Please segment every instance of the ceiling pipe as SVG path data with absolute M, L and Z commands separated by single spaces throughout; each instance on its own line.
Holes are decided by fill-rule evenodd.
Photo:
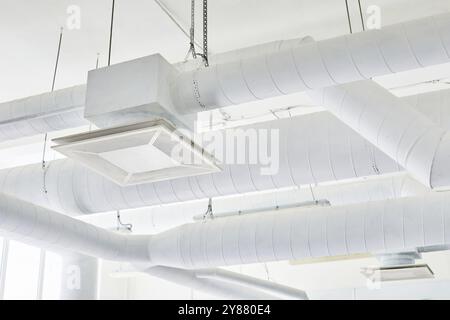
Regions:
M 109 180 L 70 160 L 51 161 L 44 172 L 40 164 L 35 164 L 22 167 L 0 170 L 0 191 L 29 202 L 71 215 L 102 212 L 178 202 L 292 187 L 314 185 L 325 182 L 350 181 L 366 177 L 390 174 L 402 171 L 397 164 L 327 112 L 323 112 L 302 117 L 280 120 L 241 128 L 244 136 L 247 129 L 254 130 L 265 130 L 270 135 L 273 130 L 278 130 L 280 140 L 278 153 L 272 149 L 272 162 L 278 162 L 278 171 L 274 170 L 274 174 L 264 175 L 262 169 L 267 167 L 262 164 L 249 164 L 247 159 L 245 164 L 224 164 L 222 172 L 126 187 L 120 187 Z M 246 155 L 251 145 L 245 142 Z M 47 192 L 44 192 L 44 179 Z M 225 147 L 224 154 L 230 150 Z
M 251 277 L 245 276 L 244 275 L 216 268 L 217 269 L 205 269 L 197 271 L 197 277 L 205 279 L 212 279 L 232 284 L 238 285 L 242 285 L 249 288 L 262 291 L 271 294 L 275 294 L 279 295 L 282 299 L 297 300 L 307 300 L 308 298 L 305 292 L 282 285 L 267 281 Z
M 72 87 L 8 102 L 0 103 L 0 141 L 7 141 L 44 133 L 73 128 L 91 124 L 84 117 L 86 85 Z M 447 107 L 450 103 L 450 89 L 448 89 L 399 98 L 429 118 L 435 123 L 446 129 L 450 129 L 450 112 Z M 224 54 L 218 54 L 216 58 L 217 62 L 233 61 L 238 60 L 240 55 L 253 56 L 262 51 L 256 51 L 260 46 L 246 48 L 241 54 L 239 50 Z M 286 46 L 283 41 L 262 45 L 260 50 L 275 50 L 279 46 Z M 215 65 L 214 58 L 209 63 Z
M 366 80 L 322 89 L 309 93 L 313 100 L 327 108 L 330 112 L 374 145 L 393 159 L 419 181 L 431 188 L 448 188 L 450 184 L 450 173 L 448 169 L 448 164 L 450 160 L 450 134 L 421 113 L 409 107 L 404 100 L 399 99 L 381 86 L 370 80 Z
M 408 103 L 408 105 L 425 116 L 435 124 L 441 128 L 446 130 L 450 130 L 450 89 L 445 89 L 447 90 L 442 90 L 419 94 L 400 98 L 403 103 Z
M 417 68 L 449 62 L 450 42 L 450 14 L 447 13 L 385 27 L 380 30 L 371 30 L 316 42 L 310 38 L 296 39 L 269 43 L 217 55 L 209 68 L 191 70 L 190 64 L 178 64 L 179 74 L 172 84 L 172 101 L 181 114 L 203 111 L 205 107 L 209 109 L 221 107 L 350 82 Z M 36 96 L 0 104 L 0 141 L 86 124 L 78 107 L 84 108 L 86 86 L 82 85 Z
M 265 281 L 262 282 L 250 277 L 238 276 L 231 272 L 210 270 L 201 272 L 210 274 L 214 273 L 222 275 L 221 280 L 213 279 L 204 279 L 197 276 L 197 270 L 190 271 L 156 267 L 150 260 L 148 245 L 151 235 L 133 235 L 116 233 L 38 206 L 4 195 L 0 195 L 0 234 L 6 238 L 19 241 L 48 250 L 64 254 L 68 252 L 76 252 L 80 254 L 107 260 L 132 263 L 138 270 L 188 287 L 214 294 L 221 293 L 230 297 L 240 297 L 244 299 L 270 299 L 291 294 L 291 299 L 297 291 L 297 298 L 307 298 L 303 291 L 292 289 Z M 70 282 L 76 279 L 67 274 L 63 284 L 76 287 L 83 284 Z M 65 265 L 69 264 L 69 269 L 73 266 L 83 268 L 78 257 L 73 262 L 69 259 Z M 74 296 L 70 289 L 63 292 L 67 297 Z M 256 290 L 257 284 L 265 288 L 264 293 Z M 87 281 L 94 281 L 93 273 L 89 273 Z M 253 284 L 252 288 L 243 291 L 241 286 L 248 287 Z
M 130 262 L 141 270 L 156 266 L 162 266 L 185 269 L 201 269 L 233 265 L 357 254 L 375 254 L 413 251 L 420 247 L 442 247 L 450 243 L 450 199 L 446 192 L 411 198 L 404 198 L 344 206 L 289 210 L 253 215 L 238 216 L 187 224 L 153 235 L 135 235 L 119 234 L 26 202 L 4 195 L 0 195 L 0 230 L 2 236 L 57 252 L 71 251 L 108 260 Z
M 0 141 L 4 141 L 60 130 L 76 127 L 90 124 L 84 119 L 83 112 L 85 103 L 86 85 L 72 87 L 8 102 L 0 103 Z
M 325 112 L 315 114 L 244 127 L 240 129 L 279 129 L 282 140 L 280 155 L 280 170 L 277 176 L 261 176 L 257 165 L 232 165 L 224 166 L 224 171 L 217 174 L 180 179 L 159 183 L 123 188 L 116 185 L 85 168 L 68 160 L 50 162 L 44 174 L 40 164 L 2 170 L 0 172 L 0 188 L 3 192 L 57 211 L 73 215 L 133 208 L 251 192 L 278 189 L 286 187 L 300 186 L 352 179 L 370 176 L 383 175 L 401 171 L 400 167 L 353 131 Z M 450 109 L 446 107 L 450 102 L 450 90 L 447 90 L 403 98 L 400 103 L 410 106 L 424 114 L 445 129 L 450 128 Z M 345 201 L 339 199 L 329 198 L 333 204 L 342 204 L 368 200 L 380 200 L 399 196 L 402 193 L 393 188 L 390 192 L 380 192 L 379 196 L 365 197 L 354 191 L 349 192 L 355 199 L 344 197 Z M 46 195 L 43 191 L 44 177 L 50 190 Z M 360 185 L 361 190 L 365 190 L 365 185 Z
M 148 263 L 149 259 L 147 248 L 148 236 L 127 236 L 94 226 L 79 220 L 6 195 L 0 194 L 0 234 L 6 238 L 15 240 L 49 250 L 62 253 L 74 251 L 84 255 L 115 261 Z
M 209 220 L 207 222 L 186 224 L 155 235 L 150 239 L 149 248 L 150 259 L 153 263 L 180 268 L 194 269 L 285 260 L 296 260 L 356 254 L 378 254 L 392 252 L 410 252 L 419 247 L 440 246 L 450 243 L 450 199 L 447 193 L 439 193 L 419 197 L 390 200 L 343 206 L 317 208 L 298 210 L 298 209 L 255 215 L 248 215 Z
M 205 107 L 209 109 L 221 107 L 334 85 L 442 63 L 450 62 L 450 15 L 448 13 L 385 27 L 380 30 L 372 30 L 315 42 L 310 37 L 281 41 L 277 41 L 212 56 L 210 68 L 198 69 L 194 63 L 177 64 L 179 74 L 172 84 L 172 101 L 181 114 L 203 111 Z M 0 140 L 6 140 L 88 124 L 83 117 L 86 86 L 82 85 L 0 104 Z
M 313 40 L 308 36 L 306 37 L 289 39 L 287 40 L 278 40 L 237 49 L 230 51 L 209 55 L 208 60 L 210 66 L 239 61 L 240 59 L 244 59 L 256 57 L 262 54 L 270 54 L 282 50 L 288 50 L 300 45 L 305 42 Z M 176 68 L 183 72 L 192 71 L 199 68 L 200 60 L 188 60 L 175 64 Z
M 194 290 L 202 291 L 226 299 L 236 299 L 275 300 L 279 299 L 298 300 L 308 300 L 307 294 L 303 291 L 268 281 L 220 269 L 185 270 L 169 267 L 158 266 L 145 269 L 143 272 L 149 275 L 157 277 L 176 284 L 181 284 Z
M 174 83 L 172 93 L 174 104 L 180 113 L 193 113 L 207 109 L 218 108 L 258 100 L 346 83 L 428 66 L 450 62 L 450 13 L 438 15 L 384 27 L 379 30 L 371 30 L 320 41 L 304 41 L 299 45 L 286 49 L 263 53 L 258 56 L 254 56 L 187 72 L 181 73 Z
M 86 86 L 81 85 L 74 87 L 59 90 L 8 102 L 0 103 L 0 141 L 7 141 L 34 135 L 77 127 L 91 124 L 84 117 Z M 450 89 L 403 97 L 400 99 L 429 118 L 435 123 L 446 129 L 450 129 L 450 112 L 447 107 L 450 103 Z M 221 63 L 232 61 L 238 61 L 240 56 L 255 56 L 263 50 L 270 51 L 280 47 L 293 46 L 294 40 L 286 41 L 281 41 L 234 51 L 229 53 L 218 54 L 216 58 L 211 60 L 209 64 L 214 65 L 216 60 Z

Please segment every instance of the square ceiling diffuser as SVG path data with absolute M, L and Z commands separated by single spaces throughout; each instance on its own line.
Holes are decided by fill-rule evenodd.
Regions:
M 170 124 L 163 120 L 158 120 L 100 130 L 59 138 L 53 140 L 56 144 L 53 149 L 95 171 L 122 186 L 159 181 L 220 171 L 214 158 L 188 138 L 182 135 Z
M 427 264 L 419 264 L 415 265 L 404 265 L 398 266 L 376 267 L 371 267 L 363 268 L 361 271 L 362 274 L 374 282 L 382 282 L 391 281 L 408 280 L 429 279 L 434 278 L 434 273 Z

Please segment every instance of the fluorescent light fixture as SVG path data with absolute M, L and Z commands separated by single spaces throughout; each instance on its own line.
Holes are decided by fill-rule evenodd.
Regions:
M 369 267 L 361 269 L 361 273 L 365 276 L 370 280 L 374 282 L 381 282 L 392 281 L 407 280 L 430 279 L 434 278 L 434 273 L 427 264 L 419 264 L 415 265 L 406 265 L 383 267 Z
M 215 163 L 215 159 L 192 141 L 178 132 L 175 127 L 163 120 L 158 120 L 100 130 L 60 138 L 52 140 L 58 145 L 52 147 L 57 151 L 108 178 L 114 182 L 123 186 L 171 179 L 221 171 Z

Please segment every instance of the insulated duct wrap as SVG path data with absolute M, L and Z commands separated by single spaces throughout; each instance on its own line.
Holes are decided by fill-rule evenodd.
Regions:
M 447 90 L 442 90 L 425 93 L 400 98 L 402 101 L 408 103 L 408 105 L 412 107 L 424 115 L 434 123 L 438 125 L 441 129 L 450 130 L 450 89 L 445 89 Z
M 146 236 L 127 237 L 123 235 L 106 230 L 67 216 L 12 197 L 0 194 L 0 232 L 1 236 L 26 243 L 53 251 L 60 252 L 73 251 L 90 256 L 111 260 L 123 261 L 148 262 L 147 245 Z
M 425 185 L 432 188 L 450 186 L 450 175 L 447 168 L 450 158 L 450 136 L 448 132 L 418 111 L 412 108 L 403 100 L 396 97 L 381 86 L 370 80 L 356 82 L 322 89 L 309 93 L 313 100 L 327 108 L 330 112 L 373 144 L 388 155 L 404 168 L 413 176 Z
M 295 46 L 289 46 L 283 49 L 263 52 L 258 56 L 241 57 L 236 60 L 181 74 L 173 87 L 174 105 L 178 107 L 180 113 L 192 113 L 203 110 L 204 105 L 208 108 L 218 108 L 263 99 L 341 84 L 423 67 L 450 62 L 450 13 L 429 17 L 384 27 L 379 30 L 371 30 L 316 42 L 312 41 L 304 41 Z
M 199 271 L 180 270 L 175 268 L 157 267 L 150 267 L 150 261 L 147 248 L 151 236 L 122 234 L 100 228 L 95 226 L 47 209 L 4 195 L 0 195 L 0 235 L 9 238 L 63 254 L 64 258 L 61 291 L 62 299 L 95 299 L 97 295 L 97 258 L 115 261 L 131 262 L 137 270 L 186 286 L 217 295 L 245 299 L 275 299 L 281 296 L 286 298 L 287 294 L 291 298 L 305 299 L 306 295 L 302 291 L 226 271 L 212 269 L 200 271 L 203 277 L 198 276 Z M 222 279 L 213 279 L 210 275 L 220 275 Z M 264 288 L 260 290 L 255 287 Z
M 194 290 L 205 292 L 214 295 L 223 299 L 262 300 L 290 299 L 303 300 L 309 299 L 303 291 L 281 285 L 268 281 L 259 279 L 220 269 L 190 270 L 184 270 L 175 268 L 158 266 L 145 269 L 143 272 L 151 276 L 154 276 L 167 281 L 185 286 Z
M 0 103 L 0 141 L 14 139 L 54 131 L 76 127 L 88 124 L 90 123 L 84 119 L 83 112 L 85 103 L 86 85 L 77 86 L 26 98 L 3 103 Z
M 126 187 L 121 187 L 88 169 L 69 160 L 60 160 L 51 162 L 44 171 L 40 164 L 8 169 L 0 171 L 0 190 L 5 193 L 51 209 L 69 214 L 93 213 L 155 205 L 267 190 L 345 180 L 397 172 L 402 170 L 395 162 L 375 148 L 331 115 L 325 112 L 302 117 L 280 120 L 242 128 L 253 130 L 278 130 L 280 139 L 278 155 L 272 152 L 274 160 L 279 160 L 279 170 L 273 175 L 261 175 L 262 164 L 224 164 L 222 172 L 192 177 Z M 246 143 L 247 152 L 250 146 Z M 47 193 L 44 193 L 44 182 Z
M 0 194 L 0 225 L 1 235 L 5 237 L 55 251 L 71 251 L 108 260 L 133 262 L 141 271 L 152 266 L 162 266 L 187 269 L 200 269 L 213 267 L 286 260 L 368 253 L 379 254 L 389 252 L 398 252 L 413 251 L 418 247 L 447 246 L 450 242 L 450 199 L 446 192 L 411 198 L 405 198 L 344 206 L 296 209 L 223 218 L 183 225 L 155 235 L 128 235 L 115 233 L 58 213 Z
M 49 162 L 45 174 L 40 165 L 0 170 L 0 187 L 2 191 L 25 200 L 62 212 L 73 214 L 93 213 L 199 199 L 215 196 L 237 194 L 248 191 L 268 190 L 333 181 L 339 181 L 354 178 L 394 172 L 401 170 L 395 163 L 365 141 L 356 133 L 325 112 L 247 127 L 243 129 L 280 129 L 280 136 L 287 141 L 280 146 L 287 150 L 280 153 L 280 173 L 292 174 L 291 178 L 280 182 L 280 178 L 260 175 L 256 165 L 225 166 L 224 173 L 212 175 L 188 178 L 124 188 L 117 186 L 95 173 L 69 160 L 64 160 Z M 450 89 L 402 98 L 402 103 L 422 113 L 445 130 L 450 129 Z M 345 189 L 356 199 L 326 194 L 326 198 L 334 204 L 342 204 L 360 201 L 394 198 L 403 195 L 403 190 L 393 187 L 391 192 L 385 188 L 373 195 L 363 196 L 366 184 L 359 187 L 357 192 Z M 48 193 L 44 194 L 44 176 Z M 292 147 L 286 148 L 289 142 Z
M 152 237 L 149 246 L 150 260 L 155 264 L 184 268 L 202 268 L 286 260 L 294 260 L 355 254 L 410 251 L 418 247 L 445 245 L 450 243 L 450 199 L 447 193 L 408 198 L 336 207 L 305 209 L 301 210 L 297 209 L 281 212 L 254 214 L 217 219 L 199 223 L 187 224 L 161 233 Z

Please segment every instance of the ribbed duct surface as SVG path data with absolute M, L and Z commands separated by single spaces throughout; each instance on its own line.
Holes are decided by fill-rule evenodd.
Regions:
M 370 80 L 356 82 L 327 88 L 310 93 L 311 97 L 318 103 L 324 106 L 337 117 L 392 158 L 423 184 L 430 187 L 450 187 L 450 175 L 447 168 L 450 158 L 450 134 L 421 113 L 412 108 L 403 100 L 398 98 L 379 85 Z
M 261 175 L 262 164 L 224 164 L 222 172 L 154 183 L 150 183 L 127 187 L 121 187 L 70 160 L 52 161 L 44 172 L 39 164 L 4 170 L 0 171 L 0 188 L 1 192 L 62 212 L 72 214 L 101 212 L 199 199 L 250 192 L 313 184 L 324 182 L 338 181 L 397 172 L 401 170 L 395 162 L 375 148 L 331 115 L 324 112 L 302 117 L 280 120 L 242 128 L 253 130 L 279 130 L 279 159 L 277 154 L 273 153 L 274 160 L 279 160 L 279 170 L 275 175 Z M 246 155 L 250 144 L 246 144 Z M 44 193 L 44 179 L 47 192 Z
M 402 101 L 408 103 L 409 107 L 410 106 L 424 115 L 434 123 L 438 125 L 443 129 L 450 130 L 450 89 L 436 91 L 415 95 L 400 98 Z
M 82 255 L 114 261 L 120 261 L 132 263 L 137 269 L 172 282 L 216 295 L 246 299 L 272 299 L 288 295 L 292 298 L 306 299 L 306 295 L 302 291 L 245 276 L 240 276 L 231 272 L 218 270 L 189 271 L 162 267 L 150 267 L 151 263 L 148 251 L 148 244 L 151 236 L 145 235 L 129 235 L 112 232 L 47 209 L 4 195 L 0 195 L 0 235 L 49 250 L 65 254 L 74 252 L 84 254 L 66 257 L 63 268 L 62 296 L 67 299 L 94 299 L 96 294 L 96 260 Z M 212 279 L 211 275 L 220 275 L 222 279 Z M 94 283 L 81 284 L 81 281 L 94 281 Z M 77 281 L 80 283 L 67 283 L 70 281 Z M 79 288 L 71 291 L 71 286 Z M 258 291 L 257 286 L 265 288 Z
M 265 300 L 287 299 L 304 300 L 308 299 L 306 293 L 300 290 L 277 284 L 270 281 L 263 280 L 220 269 L 190 270 L 183 270 L 175 268 L 158 266 L 145 269 L 143 272 L 170 282 L 183 285 L 194 290 L 202 291 L 226 299 L 242 299 L 246 300 L 250 299 Z
M 26 98 L 3 103 L 0 103 L 0 141 L 14 139 L 53 131 L 71 128 L 89 124 L 89 122 L 82 117 L 85 103 L 85 97 L 86 85 L 82 85 L 73 87 Z
M 450 199 L 447 193 L 420 197 L 399 199 L 337 207 L 320 208 L 300 210 L 296 209 L 284 212 L 238 216 L 213 220 L 201 223 L 187 224 L 153 236 L 149 246 L 150 260 L 156 264 L 185 268 L 201 268 L 284 260 L 297 260 L 314 257 L 324 257 L 355 254 L 413 250 L 418 247 L 450 244 Z
M 147 243 L 147 236 L 125 236 L 64 215 L 9 196 L 0 194 L 0 234 L 5 237 L 54 251 L 61 252 L 72 251 L 95 257 L 117 261 L 148 262 Z
M 282 146 L 286 152 L 280 152 L 280 165 L 284 178 L 259 175 L 258 166 L 225 166 L 224 174 L 219 174 L 181 179 L 160 183 L 121 188 L 93 172 L 68 160 L 50 162 L 45 174 L 45 185 L 49 192 L 44 195 L 44 172 L 39 164 L 0 171 L 0 186 L 2 191 L 25 200 L 63 212 L 72 214 L 91 213 L 145 206 L 234 194 L 250 191 L 267 190 L 296 185 L 305 185 L 394 172 L 400 170 L 395 163 L 327 113 L 323 112 L 298 118 L 289 119 L 262 124 L 246 128 L 262 129 L 280 129 L 280 136 L 287 141 Z M 402 104 L 408 103 L 408 109 L 416 109 L 444 129 L 450 129 L 450 90 L 446 90 L 402 98 Z M 381 200 L 401 194 L 396 188 L 386 193 L 380 191 L 378 196 L 369 195 L 366 200 Z M 345 196 L 345 202 L 328 195 L 333 204 L 347 203 L 352 200 Z M 347 190 L 361 201 L 367 198 L 359 196 L 359 192 Z M 290 142 L 292 147 L 287 148 L 287 143 L 295 137 L 295 142 Z
M 195 269 L 262 262 L 367 253 L 382 253 L 396 251 L 411 251 L 418 247 L 441 246 L 450 244 L 450 199 L 447 193 L 441 193 L 412 198 L 406 198 L 343 206 L 320 208 L 293 209 L 282 212 L 261 213 L 230 217 L 183 225 L 155 235 L 127 235 L 115 233 L 58 213 L 0 194 L 0 230 L 2 236 L 56 251 L 72 251 L 95 257 L 116 261 L 136 262 L 140 271 L 151 266 L 163 266 L 188 269 Z
M 178 107 L 180 112 L 187 113 L 201 111 L 203 107 L 212 108 L 223 107 L 271 97 L 346 83 L 427 66 L 450 62 L 450 13 L 439 15 L 384 27 L 379 30 L 371 30 L 316 42 L 304 41 L 298 45 L 279 50 L 263 52 L 258 56 L 243 57 L 236 60 L 202 69 L 184 73 L 179 76 L 173 88 L 174 105 Z

